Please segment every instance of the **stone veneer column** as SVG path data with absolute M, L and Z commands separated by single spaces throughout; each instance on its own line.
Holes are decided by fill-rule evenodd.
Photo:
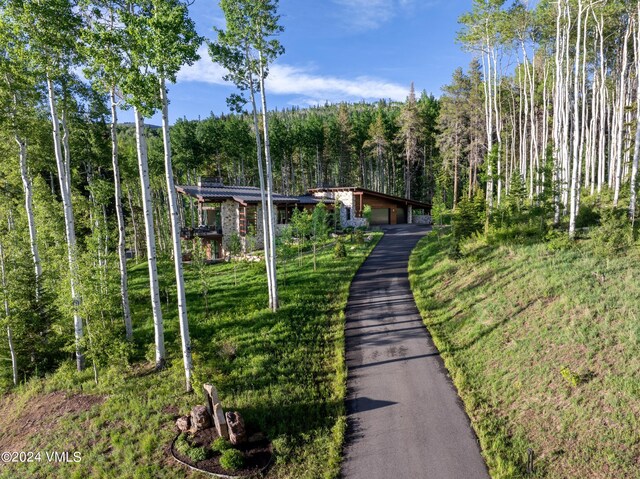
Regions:
M 223 236 L 222 241 L 223 254 L 228 253 L 228 246 L 231 235 L 235 234 L 239 234 L 239 205 L 236 201 L 228 200 L 221 204 L 221 212 L 222 232 Z

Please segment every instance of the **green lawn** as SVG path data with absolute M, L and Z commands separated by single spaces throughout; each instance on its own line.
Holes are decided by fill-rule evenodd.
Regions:
M 51 464 L 44 462 L 0 467 L 0 478 L 30 477 L 63 478 L 185 478 L 185 469 L 168 458 L 166 447 L 175 434 L 173 422 L 176 414 L 185 413 L 194 405 L 203 402 L 200 386 L 203 382 L 213 382 L 219 390 L 224 407 L 241 411 L 247 421 L 257 424 L 274 441 L 278 461 L 269 476 L 275 478 L 330 478 L 338 475 L 345 421 L 344 405 L 345 381 L 343 314 L 351 279 L 381 235 L 376 233 L 368 244 L 359 246 L 347 243 L 348 258 L 334 259 L 331 247 L 320 252 L 317 271 L 313 272 L 311 256 L 288 262 L 285 282 L 280 268 L 280 311 L 274 315 L 268 310 L 264 264 L 238 264 L 236 287 L 232 263 L 207 266 L 209 315 L 206 310 L 198 279 L 192 266 L 186 268 L 189 315 L 194 354 L 196 394 L 185 394 L 174 290 L 163 285 L 163 308 L 169 365 L 162 373 L 149 373 L 150 365 L 143 359 L 153 340 L 146 264 L 138 264 L 130 269 L 130 285 L 139 360 L 132 368 L 100 370 L 101 384 L 95 387 L 91 368 L 81 374 L 75 373 L 71 362 L 45 379 L 29 381 L 7 400 L 12 414 L 19 414 L 31 400 L 53 391 L 104 395 L 104 402 L 84 412 L 67 414 L 32 436 L 25 449 L 35 451 L 80 451 L 83 459 L 79 464 Z M 172 267 L 169 262 L 158 265 L 162 284 L 171 285 Z
M 447 257 L 451 236 L 431 233 L 415 249 L 410 262 L 410 278 L 419 308 L 462 398 L 480 441 L 493 478 L 524 478 L 527 450 L 531 447 L 535 456 L 535 473 L 525 477 L 566 478 L 637 478 L 640 465 L 640 255 L 635 248 L 617 257 L 602 258 L 595 255 L 593 240 L 583 240 L 574 248 L 553 250 L 546 244 L 506 246 L 490 246 L 479 240 L 463 243 L 462 258 L 454 260 Z

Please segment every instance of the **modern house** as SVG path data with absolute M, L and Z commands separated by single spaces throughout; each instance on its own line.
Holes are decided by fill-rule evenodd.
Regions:
M 314 197 L 328 200 L 341 205 L 341 222 L 344 228 L 349 226 L 356 227 L 366 225 L 366 220 L 363 216 L 364 207 L 368 205 L 371 209 L 370 225 L 422 224 L 431 224 L 431 204 L 385 194 L 359 187 L 333 187 L 329 188 L 318 188 L 309 190 Z
M 197 204 L 196 227 L 183 227 L 181 233 L 183 239 L 201 238 L 209 260 L 221 259 L 228 253 L 230 241 L 234 235 L 239 236 L 243 249 L 262 248 L 263 238 L 261 200 L 260 189 L 255 187 L 235 186 L 226 186 L 219 180 L 212 178 L 201 178 L 197 186 L 176 186 L 176 191 Z M 300 196 L 272 194 L 278 230 L 286 225 L 295 209 L 313 209 L 318 203 L 325 203 L 331 212 L 335 207 L 339 207 L 342 227 L 352 227 L 365 226 L 367 222 L 363 215 L 364 206 L 368 205 L 372 207 L 371 225 L 414 223 L 430 224 L 431 205 L 411 200 L 375 192 L 361 188 L 351 188 L 320 188 L 310 190 L 308 194 Z

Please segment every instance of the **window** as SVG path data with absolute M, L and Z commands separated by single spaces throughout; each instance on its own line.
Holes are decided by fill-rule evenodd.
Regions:
M 278 207 L 277 214 L 277 223 L 280 224 L 287 224 L 289 220 L 289 212 L 288 208 L 284 207 Z
M 257 230 L 257 206 L 246 206 L 246 227 L 245 234 L 255 234 Z
M 346 216 L 346 221 L 350 221 L 351 219 L 351 209 L 352 208 L 349 207 L 345 208 Z

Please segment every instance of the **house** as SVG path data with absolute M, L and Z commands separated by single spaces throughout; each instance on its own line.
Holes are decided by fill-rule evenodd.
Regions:
M 197 201 L 197 218 L 195 227 L 182 227 L 181 238 L 188 240 L 198 237 L 202 239 L 208 260 L 222 259 L 228 253 L 230 242 L 234 234 L 239 236 L 243 249 L 262 248 L 263 242 L 262 214 L 261 195 L 259 188 L 242 186 L 226 186 L 218 179 L 202 177 L 196 186 L 176 186 L 176 191 L 192 201 Z M 331 203 L 327 205 L 332 209 L 332 202 L 309 195 L 291 196 L 272 193 L 277 232 L 286 225 L 295 209 L 312 209 L 319 203 Z
M 431 224 L 431 204 L 385 194 L 359 187 L 332 187 L 311 189 L 310 193 L 315 197 L 330 200 L 341 205 L 341 222 L 344 228 L 349 226 L 356 227 L 366 225 L 366 220 L 363 216 L 364 209 L 367 205 L 371 207 L 371 225 L 422 224 Z
M 202 177 L 196 186 L 176 186 L 176 190 L 192 203 L 197 203 L 197 218 L 194 227 L 183 227 L 181 231 L 182 238 L 188 240 L 198 237 L 202 239 L 208 260 L 222 259 L 228 253 L 230 242 L 235 234 L 239 237 L 244 250 L 261 248 L 263 244 L 262 211 L 260 188 L 241 186 L 225 186 L 219 179 Z M 313 209 L 319 203 L 325 203 L 329 210 L 339 207 L 342 227 L 366 226 L 366 220 L 363 216 L 364 205 L 368 205 L 372 207 L 371 225 L 411 223 L 430 223 L 431 206 L 428 204 L 384 194 L 361 188 L 351 188 L 320 188 L 310 190 L 308 194 L 300 196 L 272 194 L 276 218 L 276 233 L 288 223 L 295 209 Z

